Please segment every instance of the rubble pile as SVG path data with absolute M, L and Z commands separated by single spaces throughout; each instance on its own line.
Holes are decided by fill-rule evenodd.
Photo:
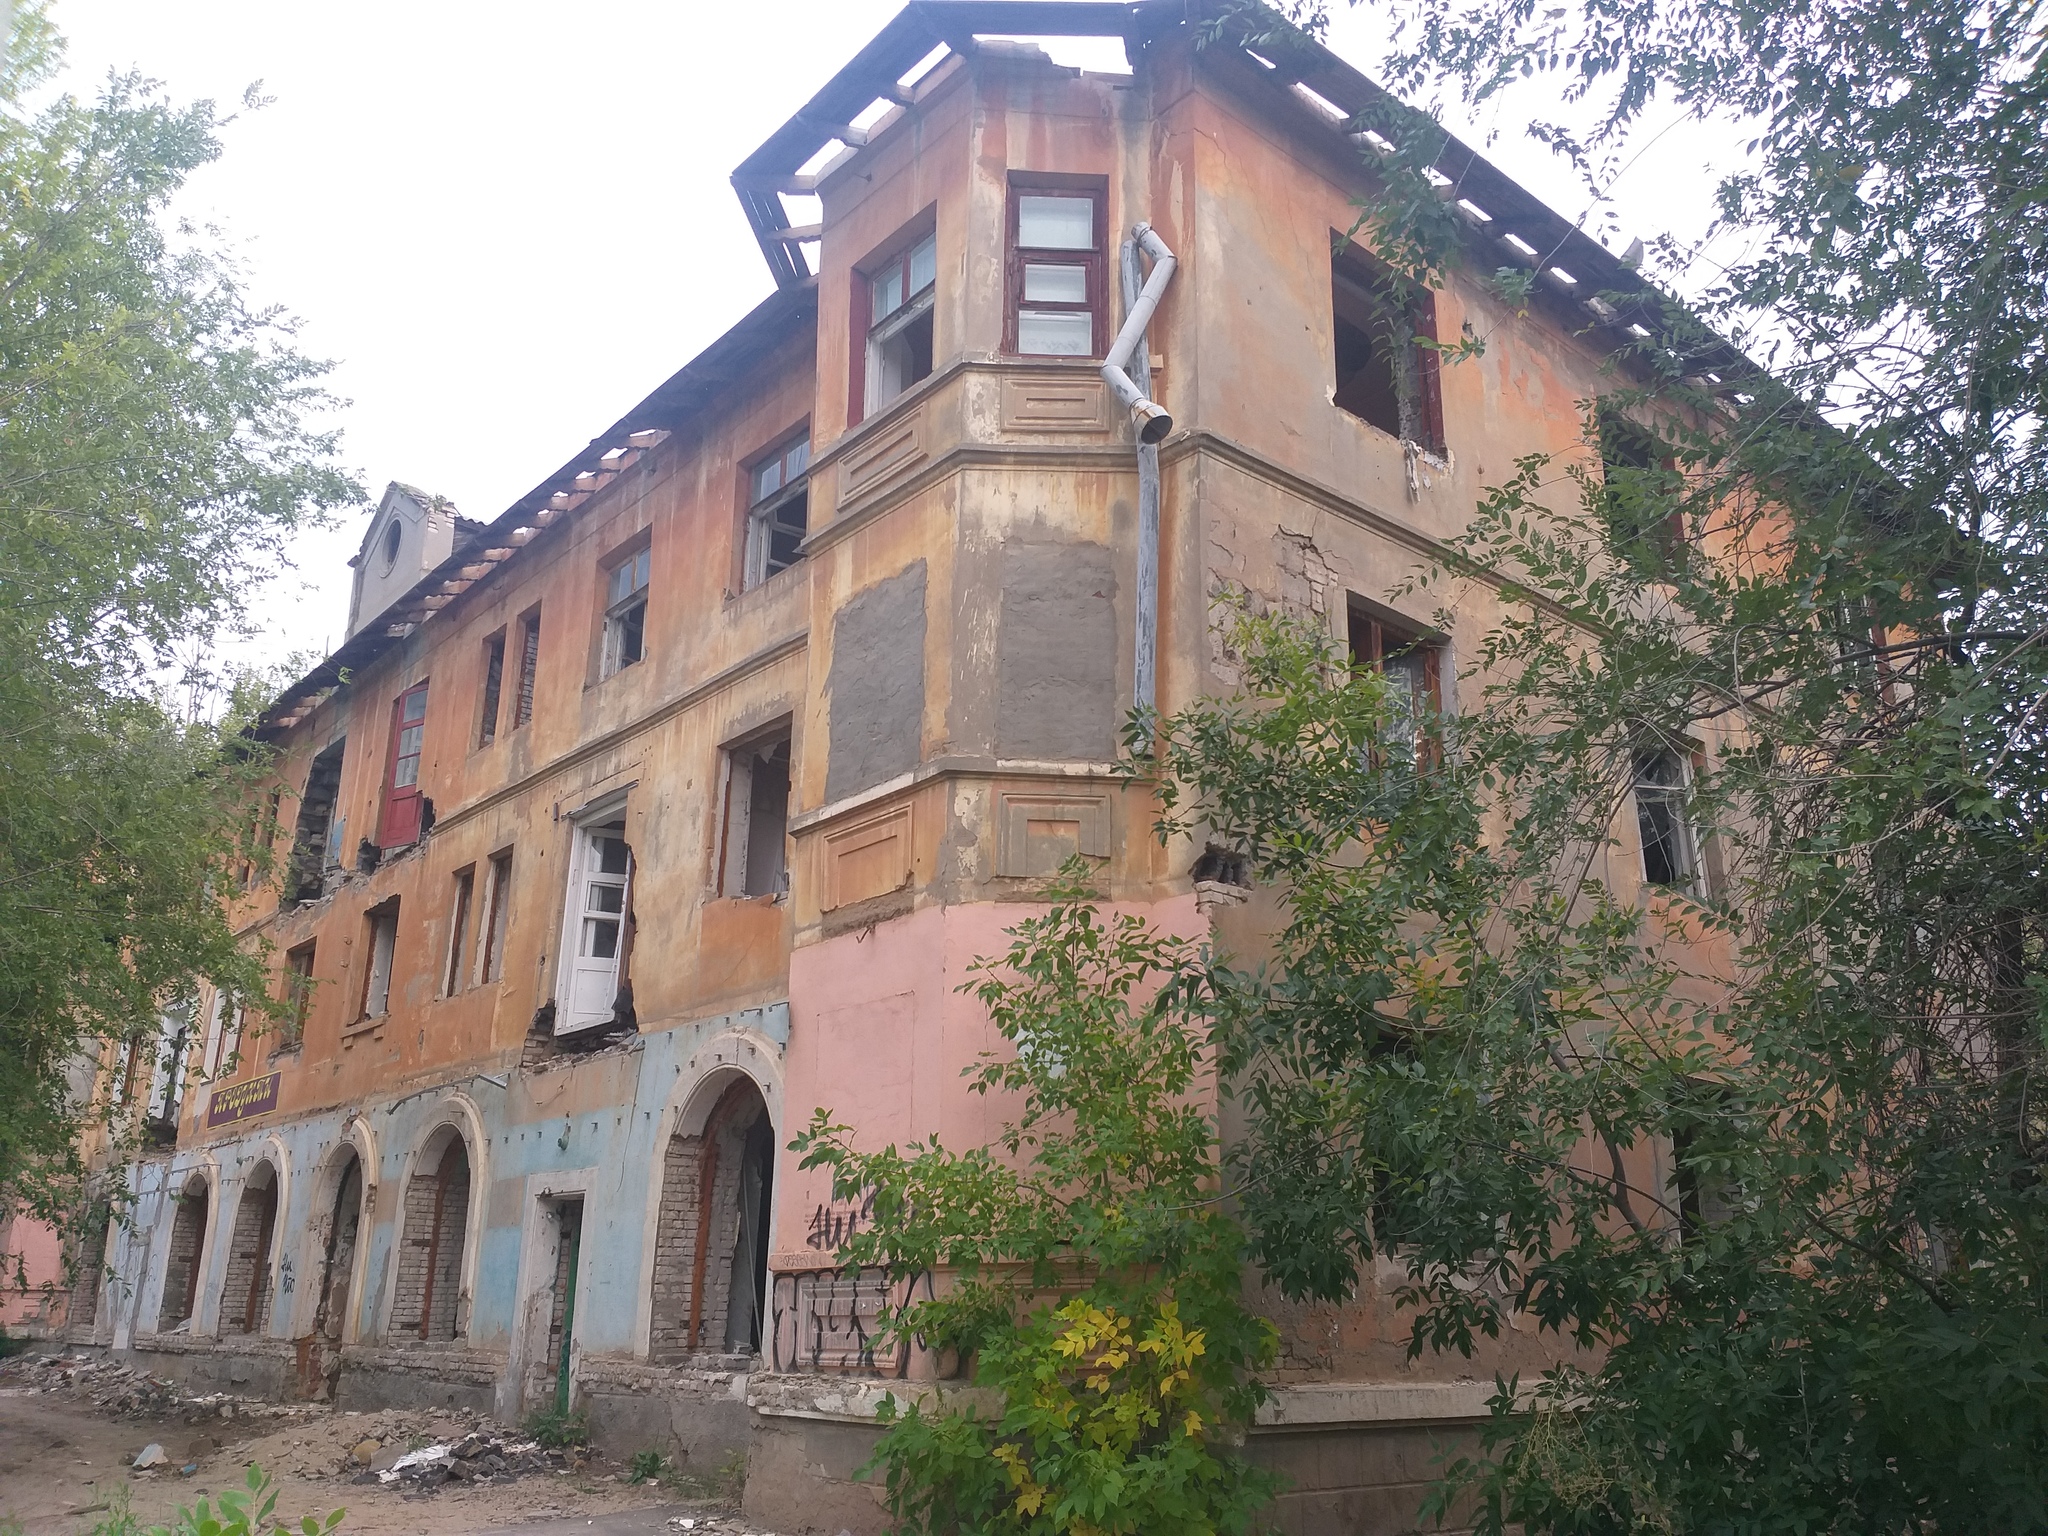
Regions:
M 225 1392 L 192 1393 L 173 1381 L 101 1357 L 74 1355 L 26 1355 L 0 1362 L 0 1385 L 18 1392 L 59 1392 L 113 1417 L 144 1417 L 201 1421 L 265 1420 L 301 1416 L 317 1410 L 305 1405 L 275 1405 Z
M 491 1428 L 479 1428 L 453 1442 L 429 1444 L 407 1452 L 382 1471 L 359 1473 L 352 1481 L 396 1484 L 403 1490 L 430 1491 L 447 1483 L 487 1485 L 534 1473 L 555 1473 L 581 1469 L 586 1460 L 580 1453 L 544 1448 L 536 1441 L 508 1435 Z

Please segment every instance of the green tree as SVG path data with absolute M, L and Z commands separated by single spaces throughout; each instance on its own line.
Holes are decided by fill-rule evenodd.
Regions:
M 970 1086 L 1017 1108 L 996 1146 L 953 1151 L 933 1141 L 862 1153 L 823 1108 L 795 1143 L 807 1167 L 831 1167 L 836 1199 L 873 1197 L 873 1221 L 840 1250 L 847 1263 L 885 1266 L 898 1277 L 942 1271 L 940 1291 L 885 1315 L 885 1347 L 914 1342 L 971 1365 L 972 1387 L 884 1408 L 886 1429 L 871 1465 L 883 1471 L 889 1507 L 903 1532 L 1105 1536 L 1171 1531 L 1200 1535 L 1243 1530 L 1272 1487 L 1234 1448 L 1263 1393 L 1254 1373 L 1272 1359 L 1275 1333 L 1243 1305 L 1241 1230 L 1218 1206 L 1219 1172 L 1200 991 L 1201 952 L 1128 916 L 1103 916 L 1077 883 L 1055 894 L 1050 910 L 1017 926 L 1006 957 L 978 962 L 972 989 L 1013 1051 L 972 1068 Z
M 175 709 L 166 681 L 240 617 L 243 597 L 281 562 L 293 533 L 355 494 L 330 461 L 334 441 L 308 422 L 331 403 L 318 386 L 324 367 L 297 352 L 286 317 L 250 305 L 239 274 L 211 233 L 173 226 L 167 206 L 189 175 L 221 153 L 213 104 L 169 105 L 137 77 L 111 78 L 91 103 L 62 95 L 32 113 L 22 105 L 52 72 L 62 47 L 40 5 L 12 7 L 0 121 L 0 1206 L 58 1219 L 77 1207 L 80 1061 L 99 1041 L 146 1038 L 161 1006 L 207 978 L 256 1000 L 265 994 L 258 958 L 238 951 L 219 902 L 237 855 L 261 859 L 268 833 L 233 807 L 235 786 L 261 767 L 253 747 Z

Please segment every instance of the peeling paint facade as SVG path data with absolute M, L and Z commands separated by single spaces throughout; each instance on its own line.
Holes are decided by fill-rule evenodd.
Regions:
M 502 516 L 471 522 L 440 497 L 394 484 L 365 534 L 347 643 L 265 717 L 279 754 L 279 874 L 236 895 L 237 919 L 274 949 L 288 1027 L 204 997 L 183 1033 L 163 1112 L 176 1140 L 130 1169 L 135 1219 L 110 1234 L 107 1283 L 71 1332 L 191 1377 L 362 1406 L 456 1402 L 510 1418 L 561 1403 L 622 1452 L 657 1447 L 700 1469 L 748 1453 L 750 1509 L 786 1529 L 879 1531 L 877 1499 L 856 1482 L 882 1384 L 928 1363 L 876 1357 L 861 1327 L 895 1279 L 838 1269 L 834 1249 L 864 1217 L 782 1149 L 820 1106 L 874 1145 L 937 1133 L 953 1145 L 987 1143 L 1003 1116 L 959 1075 L 996 1037 L 959 984 L 1074 852 L 1096 860 L 1117 907 L 1256 956 L 1276 909 L 1152 834 L 1153 805 L 1112 771 L 1137 664 L 1138 490 L 1131 427 L 1098 371 L 1125 306 L 1115 290 L 1120 240 L 1146 221 L 1180 260 L 1148 338 L 1151 392 L 1175 422 L 1162 446 L 1156 696 L 1166 710 L 1235 681 L 1211 617 L 1226 591 L 1314 617 L 1370 658 L 1429 655 L 1413 677 L 1454 711 L 1460 644 L 1498 617 L 1482 583 L 1459 587 L 1448 624 L 1385 597 L 1463 526 L 1482 487 L 1527 452 L 1573 452 L 1614 338 L 1558 277 L 1520 314 L 1464 275 L 1433 296 L 1437 336 L 1485 335 L 1485 357 L 1430 377 L 1431 443 L 1373 404 L 1370 365 L 1411 393 L 1420 383 L 1363 351 L 1332 250 L 1371 191 L 1368 158 L 1326 104 L 1356 111 L 1366 84 L 1319 50 L 1283 67 L 1227 42 L 1201 47 L 1184 5 L 1030 7 L 1041 33 L 1122 32 L 1130 75 L 1056 68 L 1033 45 L 972 39 L 1022 26 L 1020 7 L 921 0 L 734 177 L 782 286 L 733 330 Z M 1438 1438 L 1481 1416 L 1493 1375 L 1547 1359 L 1532 1331 L 1464 1364 L 1406 1360 L 1406 1330 L 1370 1274 L 1346 1306 L 1271 1308 L 1286 1344 L 1254 1450 L 1291 1478 L 1276 1529 L 1374 1532 L 1407 1529 Z M 1507 222 L 1595 286 L 1613 262 L 1490 169 L 1468 184 L 1482 272 Z M 788 211 L 815 196 L 815 229 Z

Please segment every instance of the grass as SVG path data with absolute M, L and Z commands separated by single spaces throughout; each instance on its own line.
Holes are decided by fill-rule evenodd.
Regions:
M 590 1439 L 587 1415 L 582 1412 L 565 1413 L 552 1408 L 534 1412 L 527 1417 L 522 1426 L 523 1432 L 543 1446 L 552 1449 L 586 1448 Z
M 634 1484 L 654 1484 L 688 1499 L 714 1501 L 728 1508 L 738 1509 L 744 1489 L 746 1474 L 746 1454 L 736 1452 L 717 1467 L 706 1472 L 691 1472 L 675 1466 L 667 1456 L 652 1448 L 634 1454 L 628 1464 L 628 1482 Z

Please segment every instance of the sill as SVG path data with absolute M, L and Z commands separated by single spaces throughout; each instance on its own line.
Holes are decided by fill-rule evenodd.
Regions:
M 366 1034 L 373 1034 L 384 1026 L 389 1017 L 388 1013 L 380 1016 L 361 1018 L 344 1026 L 341 1033 L 345 1043 Z

